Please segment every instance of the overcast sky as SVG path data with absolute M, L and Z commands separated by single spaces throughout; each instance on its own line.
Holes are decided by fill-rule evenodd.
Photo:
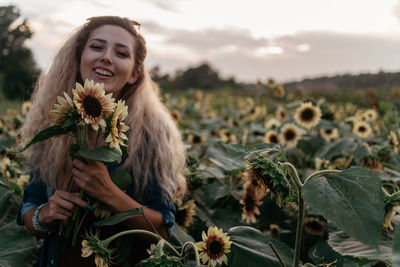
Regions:
M 161 72 L 174 74 L 176 70 L 198 65 L 206 60 L 225 77 L 233 76 L 240 81 L 253 82 L 258 79 L 265 80 L 270 77 L 282 82 L 324 75 L 351 73 L 387 71 L 400 71 L 400 0 L 222 0 L 67 0 L 0 0 L 0 5 L 14 4 L 21 9 L 22 17 L 28 19 L 35 33 L 27 45 L 32 48 L 37 62 L 42 69 L 47 69 L 57 49 L 72 31 L 83 23 L 89 17 L 103 15 L 114 15 L 125 16 L 142 23 L 141 31 L 148 44 L 148 56 L 146 63 L 148 69 L 159 64 Z

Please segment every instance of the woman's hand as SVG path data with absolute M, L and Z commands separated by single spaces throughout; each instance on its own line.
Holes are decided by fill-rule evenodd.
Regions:
M 60 190 L 56 190 L 52 196 L 49 199 L 47 203 L 41 210 L 38 216 L 38 220 L 41 225 L 48 225 L 53 223 L 58 220 L 65 224 L 67 223 L 70 216 L 72 215 L 75 205 L 78 205 L 84 208 L 88 204 L 79 197 L 79 193 L 72 193 Z
M 86 163 L 78 159 L 74 159 L 72 163 L 73 165 L 72 174 L 74 182 L 82 189 L 86 192 L 91 196 L 103 202 L 106 198 L 110 197 L 110 192 L 112 195 L 112 190 L 115 189 L 115 185 L 112 181 L 108 172 L 107 168 L 103 162 L 98 161 L 86 160 Z

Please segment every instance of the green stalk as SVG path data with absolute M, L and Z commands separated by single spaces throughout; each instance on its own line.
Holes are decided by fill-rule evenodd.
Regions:
M 272 242 L 268 242 L 269 247 L 270 246 L 278 260 L 279 260 L 281 267 L 286 267 L 286 266 L 277 250 L 276 249 Z
M 312 174 L 306 179 L 304 183 L 305 183 L 309 180 L 316 177 L 328 174 L 336 174 L 342 172 L 339 170 L 320 170 L 322 171 L 318 171 Z
M 183 246 L 182 251 L 182 255 L 185 252 L 186 248 L 190 248 L 190 246 L 193 250 L 195 255 L 196 265 L 196 266 L 200 266 L 200 261 L 198 252 L 197 248 L 193 242 L 186 242 Z
M 284 162 L 286 163 L 281 163 L 282 166 L 287 168 L 289 176 L 292 180 L 296 186 L 298 193 L 298 214 L 296 231 L 295 250 L 295 254 L 293 262 L 293 267 L 298 267 L 299 265 L 299 261 L 301 252 L 302 230 L 303 226 L 304 208 L 304 201 L 301 195 L 302 188 L 303 184 L 300 179 L 297 172 L 296 168 L 290 163 L 288 162 Z
M 162 237 L 149 231 L 140 229 L 134 229 L 130 230 L 127 230 L 116 234 L 102 241 L 103 246 L 107 248 L 110 243 L 117 238 L 124 235 L 131 234 L 143 234 L 156 238 L 158 242 Z M 165 241 L 165 243 L 177 256 L 181 256 L 181 255 L 169 242 Z

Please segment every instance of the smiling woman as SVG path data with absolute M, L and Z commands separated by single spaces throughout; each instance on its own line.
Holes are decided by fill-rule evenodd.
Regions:
M 40 258 L 40 266 L 91 266 L 95 264 L 94 255 L 83 259 L 80 254 L 82 237 L 85 232 L 99 231 L 101 237 L 106 237 L 125 229 L 143 229 L 156 232 L 166 238 L 174 224 L 175 200 L 181 199 L 186 189 L 186 182 L 183 173 L 185 161 L 185 151 L 180 134 L 173 119 L 161 102 L 156 88 L 143 64 L 146 54 L 145 42 L 138 30 L 138 23 L 125 18 L 107 16 L 91 18 L 71 36 L 57 54 L 47 75 L 41 77 L 32 97 L 33 105 L 21 130 L 21 135 L 25 140 L 29 140 L 43 129 L 48 127 L 50 121 L 59 120 L 62 112 L 70 107 L 73 100 L 84 121 L 92 126 L 88 131 L 89 144 L 102 143 L 112 140 L 116 148 L 124 139 L 128 139 L 127 150 L 129 157 L 124 156 L 121 164 L 105 164 L 99 161 L 72 159 L 69 151 L 75 137 L 65 135 L 32 145 L 28 151 L 30 157 L 31 179 L 24 192 L 23 202 L 18 217 L 18 224 L 24 224 L 33 234 L 45 237 Z M 110 228 L 94 227 L 95 214 L 107 214 L 99 210 L 86 216 L 82 225 L 80 236 L 76 246 L 67 238 L 58 234 L 61 226 L 69 221 L 75 206 L 92 209 L 88 204 L 94 198 L 97 209 L 101 208 L 114 214 L 135 208 L 144 207 L 144 217 L 134 217 Z M 132 265 L 147 256 L 148 240 L 136 238 L 133 242 L 135 251 L 124 259 Z M 130 185 L 123 190 L 113 183 L 110 174 L 116 168 L 128 171 L 131 176 Z M 103 117 L 115 126 L 116 131 L 108 136 L 104 134 L 105 123 Z M 110 114 L 112 98 L 118 100 L 116 112 Z M 85 191 L 91 198 L 77 196 L 79 191 Z M 52 115 L 50 111 L 54 105 L 55 110 Z M 86 80 L 85 87 L 79 84 Z M 123 134 L 128 128 L 127 137 Z M 121 123 L 123 118 L 126 124 Z

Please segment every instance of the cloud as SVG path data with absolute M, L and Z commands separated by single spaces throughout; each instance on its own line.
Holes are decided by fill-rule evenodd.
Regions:
M 175 13 L 179 13 L 178 2 L 177 0 L 147 0 L 148 3 L 153 5 L 158 8 L 166 11 Z
M 238 80 L 249 81 L 254 81 L 258 78 L 263 79 L 270 77 L 283 81 L 313 77 L 320 75 L 330 75 L 347 72 L 357 73 L 361 72 L 375 72 L 381 69 L 386 70 L 400 70 L 400 64 L 398 60 L 400 56 L 400 37 L 368 34 L 355 34 L 324 31 L 309 31 L 299 32 L 293 35 L 279 36 L 272 39 L 253 37 L 249 31 L 235 28 L 219 29 L 204 29 L 196 31 L 177 29 L 168 29 L 155 23 L 145 24 L 150 33 L 162 36 L 163 46 L 166 50 L 175 48 L 184 47 L 184 55 L 165 52 L 160 49 L 152 49 L 149 53 L 149 64 L 160 65 L 163 71 L 167 71 L 171 73 L 178 68 L 182 69 L 207 60 L 220 71 L 223 76 L 235 75 Z M 283 53 L 271 53 L 278 50 Z
M 393 14 L 397 19 L 400 24 L 400 0 L 398 0 L 397 4 L 393 7 L 392 12 Z

